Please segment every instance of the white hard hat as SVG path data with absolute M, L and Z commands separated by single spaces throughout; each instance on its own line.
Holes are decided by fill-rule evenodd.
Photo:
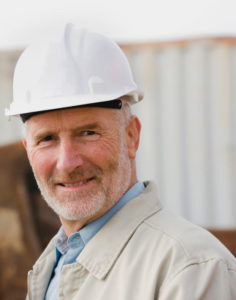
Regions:
M 124 54 L 116 43 L 99 34 L 87 32 L 71 24 L 67 24 L 65 29 L 64 38 L 60 41 L 51 41 L 35 44 L 27 47 L 19 59 L 15 69 L 13 84 L 13 101 L 10 105 L 5 114 L 11 116 L 43 111 L 89 104 L 119 99 L 123 96 L 128 96 L 129 102 L 134 103 L 142 99 L 142 95 L 133 79 L 132 73 L 127 60 Z

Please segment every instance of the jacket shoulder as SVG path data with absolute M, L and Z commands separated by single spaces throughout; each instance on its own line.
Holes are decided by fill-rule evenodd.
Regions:
M 229 269 L 234 269 L 236 272 L 236 261 L 234 257 L 226 247 L 215 237 L 205 229 L 190 222 L 180 217 L 175 215 L 166 209 L 162 209 L 145 220 L 142 226 L 146 226 L 148 231 L 152 231 L 150 238 L 152 239 L 156 237 L 159 241 L 158 249 L 161 246 L 165 252 L 178 257 L 180 261 L 185 264 L 198 263 L 205 262 L 211 260 L 219 260 L 225 263 Z

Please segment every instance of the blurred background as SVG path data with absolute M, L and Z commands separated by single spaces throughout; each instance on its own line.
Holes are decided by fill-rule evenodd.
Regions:
M 161 200 L 166 207 L 191 221 L 209 229 L 225 243 L 236 254 L 235 236 L 236 222 L 236 47 L 236 23 L 235 12 L 236 4 L 234 0 L 154 0 L 124 0 L 114 1 L 102 0 L 98 1 L 58 0 L 37 1 L 27 0 L 10 0 L 1 2 L 0 19 L 0 186 L 1 190 L 0 203 L 0 262 L 6 267 L 0 269 L 0 280 L 5 288 L 0 289 L 0 299 L 24 299 L 25 287 L 25 270 L 30 267 L 49 239 L 59 226 L 58 220 L 44 204 L 38 192 L 24 152 L 19 141 L 21 137 L 21 125 L 18 119 L 14 118 L 9 122 L 3 113 L 12 100 L 12 81 L 14 68 L 19 55 L 28 44 L 46 37 L 61 36 L 65 23 L 70 22 L 84 28 L 104 34 L 117 41 L 126 54 L 132 67 L 136 81 L 144 93 L 144 100 L 132 108 L 142 121 L 141 143 L 137 158 L 138 172 L 140 180 L 152 179 L 157 183 Z

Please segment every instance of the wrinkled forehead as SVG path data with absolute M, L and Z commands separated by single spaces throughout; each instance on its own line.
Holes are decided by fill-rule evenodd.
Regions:
M 91 124 L 95 124 L 102 128 L 120 128 L 123 123 L 123 110 L 110 109 L 99 107 L 78 107 L 67 109 L 57 110 L 46 112 L 32 116 L 25 124 L 25 130 L 34 135 L 35 131 L 48 130 L 72 130 L 75 128 L 87 126 L 91 126 Z

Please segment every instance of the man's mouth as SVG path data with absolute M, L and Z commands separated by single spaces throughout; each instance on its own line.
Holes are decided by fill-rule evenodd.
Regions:
M 94 179 L 94 177 L 90 177 L 92 178 L 84 179 L 79 181 L 73 182 L 61 182 L 57 184 L 64 187 L 78 187 L 86 184 Z

